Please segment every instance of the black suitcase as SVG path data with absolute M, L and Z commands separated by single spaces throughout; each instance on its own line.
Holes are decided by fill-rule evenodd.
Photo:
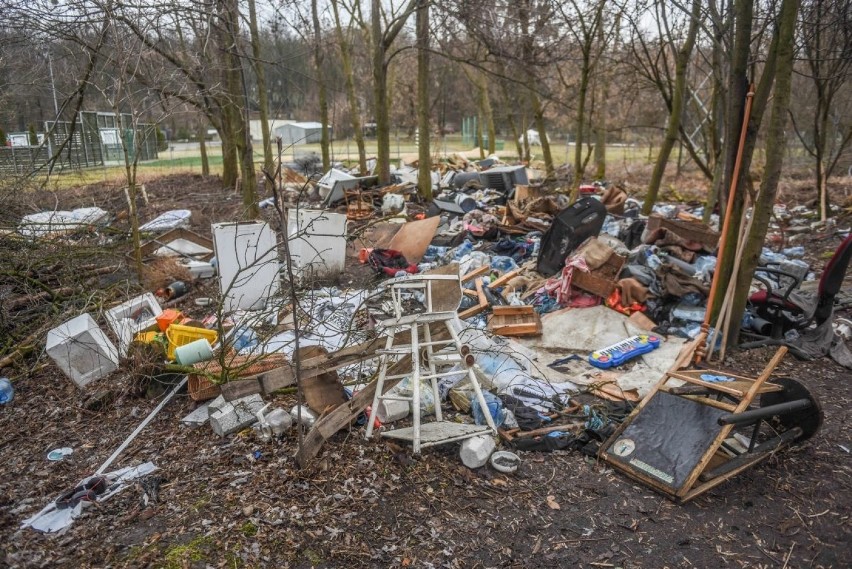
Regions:
M 572 205 L 559 212 L 554 219 L 551 226 L 542 237 L 536 269 L 542 276 L 551 277 L 563 268 L 567 256 L 589 237 L 597 236 L 602 228 L 607 213 L 604 205 L 598 200 L 588 196 L 579 200 Z

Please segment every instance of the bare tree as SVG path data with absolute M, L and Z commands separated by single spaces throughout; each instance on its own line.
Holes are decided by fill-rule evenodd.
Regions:
M 816 95 L 808 105 L 799 105 L 810 112 L 810 129 L 806 128 L 807 116 L 797 118 L 797 112 L 790 111 L 796 133 L 808 154 L 814 159 L 816 188 L 818 192 L 820 219 L 825 222 L 830 213 L 827 181 L 835 170 L 842 153 L 852 142 L 852 120 L 836 105 L 844 91 L 848 94 L 852 77 L 852 2 L 848 0 L 808 0 L 802 7 L 800 34 L 801 47 L 804 57 L 804 69 L 799 71 L 812 85 Z
M 408 0 L 403 8 L 398 11 L 387 14 L 380 0 L 371 0 L 371 31 L 372 69 L 377 145 L 377 158 L 376 173 L 381 183 L 390 183 L 390 127 L 388 89 L 388 66 L 394 53 L 389 50 L 417 5 L 417 0 Z
M 643 215 L 650 214 L 656 199 L 670 154 L 678 137 L 682 115 L 684 111 L 687 83 L 686 74 L 692 52 L 698 32 L 701 3 L 697 0 L 693 0 L 687 34 L 683 44 L 678 51 L 675 63 L 675 82 L 672 97 L 671 109 L 662 146 L 658 154 L 642 210 Z

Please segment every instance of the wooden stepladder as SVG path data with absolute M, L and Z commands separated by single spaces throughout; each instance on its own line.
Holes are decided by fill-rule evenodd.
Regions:
M 457 311 L 462 295 L 457 264 L 452 264 L 427 274 L 391 279 L 386 284 L 390 292 L 394 315 L 391 319 L 381 322 L 386 328 L 387 341 L 384 349 L 377 352 L 380 356 L 379 372 L 372 407 L 374 414 L 382 400 L 405 401 L 411 403 L 413 426 L 381 432 L 383 436 L 412 442 L 414 453 L 420 453 L 422 448 L 453 442 L 484 434 L 496 434 L 496 428 L 489 412 L 484 413 L 487 425 L 462 424 L 443 420 L 438 383 L 440 378 L 467 375 L 480 406 L 484 411 L 487 406 L 473 368 L 475 360 L 468 347 L 462 344 L 455 326 L 458 318 Z M 435 421 L 421 424 L 420 409 L 420 385 L 423 380 L 429 381 L 435 404 Z M 384 394 L 384 382 L 410 377 L 412 396 Z M 425 313 L 405 314 L 405 299 L 411 293 L 421 293 L 426 309 Z M 411 367 L 409 372 L 388 376 L 387 372 L 393 363 L 392 357 L 410 355 Z M 433 339 L 435 327 L 445 327 L 448 333 L 447 339 Z M 374 429 L 374 420 L 367 423 L 366 439 L 372 438 Z M 459 366 L 460 370 L 438 371 L 444 366 Z

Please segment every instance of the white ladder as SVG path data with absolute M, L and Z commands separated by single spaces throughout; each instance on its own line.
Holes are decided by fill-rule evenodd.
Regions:
M 382 436 L 412 442 L 414 453 L 420 453 L 422 448 L 453 442 L 484 434 L 496 434 L 497 432 L 474 371 L 474 357 L 467 346 L 463 345 L 454 327 L 455 313 L 428 313 L 417 319 L 405 318 L 406 322 L 402 326 L 389 325 L 385 349 L 378 352 L 381 358 L 375 394 L 372 405 L 372 416 L 369 421 L 365 437 L 371 439 L 374 429 L 374 419 L 380 401 L 385 400 L 407 401 L 411 403 L 413 422 L 412 427 L 383 431 Z M 467 375 L 486 421 L 487 425 L 462 424 L 443 420 L 438 383 L 439 379 L 455 375 Z M 422 380 L 430 380 L 434 398 L 436 421 L 421 425 L 420 408 L 420 384 Z M 384 381 L 402 379 L 410 376 L 412 396 L 384 395 Z M 411 355 L 411 372 L 387 376 L 391 355 Z M 430 325 L 442 321 L 449 333 L 450 340 L 433 340 Z M 410 344 L 394 346 L 395 334 L 407 327 L 411 337 Z M 437 366 L 461 363 L 462 369 L 448 372 L 438 372 Z M 429 369 L 426 375 L 421 374 L 421 365 Z M 424 353 L 421 359 L 421 348 L 425 348 Z M 420 342 L 421 331 L 424 341 Z M 438 351 L 435 346 L 442 346 Z

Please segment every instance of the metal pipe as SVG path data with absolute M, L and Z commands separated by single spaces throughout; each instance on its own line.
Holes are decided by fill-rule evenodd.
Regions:
M 809 399 L 799 399 L 778 404 L 751 410 L 740 413 L 734 413 L 723 415 L 717 420 L 720 425 L 747 425 L 760 420 L 767 419 L 775 415 L 782 415 L 811 407 L 813 402 Z

